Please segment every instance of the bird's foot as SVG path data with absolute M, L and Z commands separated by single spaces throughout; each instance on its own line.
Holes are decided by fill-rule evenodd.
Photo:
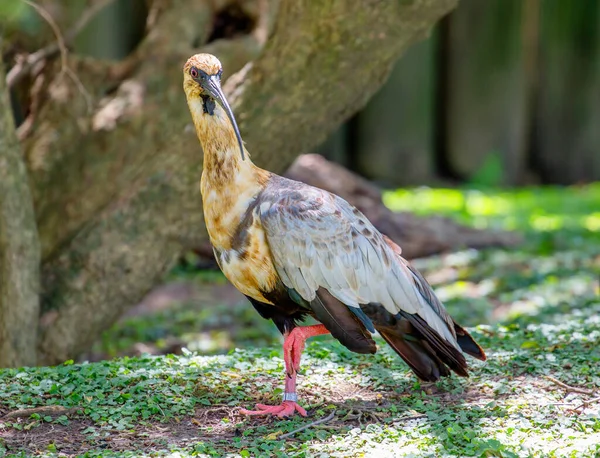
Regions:
M 245 415 L 274 415 L 281 418 L 290 416 L 297 412 L 302 416 L 307 417 L 307 411 L 294 401 L 284 401 L 279 405 L 274 406 L 262 404 L 256 404 L 255 408 L 259 410 L 252 411 L 244 409 L 241 409 L 239 412 Z

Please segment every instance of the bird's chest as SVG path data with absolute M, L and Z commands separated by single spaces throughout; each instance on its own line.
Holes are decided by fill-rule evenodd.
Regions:
M 217 261 L 221 269 L 230 282 L 242 293 L 262 302 L 271 303 L 262 294 L 272 291 L 276 286 L 278 277 L 273 264 L 270 251 L 258 215 L 249 210 L 254 198 L 239 195 L 233 200 L 229 209 L 226 203 L 227 197 L 220 194 L 209 192 L 203 196 L 205 219 L 210 240 L 214 250 Z
M 249 296 L 258 301 L 266 303 L 272 303 L 264 295 L 273 290 L 276 286 L 278 278 L 268 252 L 268 250 L 260 251 L 255 251 L 251 254 L 240 252 L 234 249 L 220 251 L 214 247 L 215 255 L 221 269 L 230 282 L 243 294 Z

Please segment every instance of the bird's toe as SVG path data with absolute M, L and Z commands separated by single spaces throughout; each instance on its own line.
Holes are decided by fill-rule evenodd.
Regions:
M 281 418 L 292 416 L 296 411 L 302 416 L 307 416 L 307 411 L 295 402 L 289 401 L 285 401 L 280 405 L 276 405 L 274 406 L 262 404 L 256 404 L 255 408 L 258 409 L 253 411 L 244 409 L 240 409 L 240 414 L 253 416 L 260 415 L 274 415 Z

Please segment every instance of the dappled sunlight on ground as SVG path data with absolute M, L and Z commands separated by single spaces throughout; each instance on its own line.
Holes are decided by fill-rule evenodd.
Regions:
M 517 190 L 487 189 L 439 189 L 431 188 L 401 189 L 384 193 L 384 203 L 394 211 L 410 211 L 420 214 L 439 214 L 453 217 L 462 222 L 481 228 L 496 228 L 510 230 L 525 230 L 529 229 L 541 232 L 548 232 L 572 228 L 583 228 L 589 231 L 600 231 L 600 183 L 582 186 L 522 188 Z
M 279 349 L 236 350 L 227 355 L 201 356 L 186 350 L 181 356 L 147 357 L 51 368 L 3 371 L 0 375 L 0 403 L 6 411 L 51 404 L 80 409 L 79 415 L 63 415 L 50 436 L 47 427 L 55 421 L 51 418 L 16 418 L 0 426 L 0 438 L 11 447 L 30 447 L 33 443 L 42 452 L 51 443 L 65 451 L 101 450 L 102 456 L 121 456 L 120 451 L 136 448 L 162 456 L 177 451 L 182 456 L 234 453 L 243 456 L 278 453 L 293 456 L 321 453 L 334 456 L 362 453 L 366 456 L 437 456 L 451 455 L 498 456 L 593 456 L 600 451 L 600 374 L 595 369 L 600 363 L 600 300 L 582 307 L 566 308 L 538 324 L 510 321 L 498 326 L 480 326 L 472 331 L 488 352 L 488 362 L 472 361 L 472 376 L 468 379 L 453 377 L 434 384 L 419 383 L 399 358 L 379 340 L 381 350 L 374 356 L 356 355 L 324 336 L 309 342 L 299 378 L 300 403 L 308 409 L 311 417 L 280 420 L 241 417 L 236 412 L 239 407 L 250 407 L 256 402 L 275 403 L 281 396 L 283 361 Z M 329 422 L 297 432 L 293 438 L 283 440 L 278 437 L 326 416 L 335 411 Z M 75 443 L 68 439 L 75 434 L 80 439 Z

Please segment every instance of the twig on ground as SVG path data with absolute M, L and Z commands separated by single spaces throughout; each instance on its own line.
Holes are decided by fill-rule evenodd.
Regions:
M 284 439 L 292 436 L 297 433 L 314 426 L 325 423 L 333 419 L 335 415 L 336 411 L 337 410 L 333 410 L 327 417 L 317 420 L 311 423 L 305 425 L 295 430 L 285 434 L 280 435 L 277 439 Z
M 407 417 L 400 418 L 397 420 L 394 421 L 400 421 L 405 422 L 407 421 L 420 419 L 427 418 L 427 415 L 425 414 L 418 414 L 420 415 L 416 415 Z
M 200 420 L 205 421 L 209 414 L 213 414 L 218 412 L 222 412 L 228 416 L 229 417 L 233 416 L 232 415 L 232 410 L 230 406 L 225 405 L 223 406 L 217 406 L 212 408 L 204 409 L 196 416 L 196 420 Z
M 365 418 L 370 417 L 377 422 L 382 422 L 381 418 L 372 409 L 368 408 L 354 408 L 349 410 L 347 414 L 342 418 L 343 421 L 350 420 L 357 420 L 362 427 L 362 419 Z
M 581 404 L 574 409 L 574 410 L 578 410 L 580 409 L 584 410 L 590 405 L 597 402 L 600 402 L 600 397 L 596 397 L 588 400 L 583 400 Z
M 22 409 L 16 410 L 8 413 L 1 418 L 0 417 L 0 421 L 5 421 L 14 418 L 29 418 L 32 414 L 49 415 L 54 414 L 67 415 L 76 411 L 80 409 L 77 407 L 67 408 L 62 406 L 56 405 L 51 406 L 44 406 L 32 408 Z
M 554 378 L 555 377 L 548 376 L 544 376 L 547 380 L 563 388 L 569 392 L 573 392 L 577 393 L 590 395 L 594 393 L 594 391 L 589 389 L 576 387 L 571 386 Z

